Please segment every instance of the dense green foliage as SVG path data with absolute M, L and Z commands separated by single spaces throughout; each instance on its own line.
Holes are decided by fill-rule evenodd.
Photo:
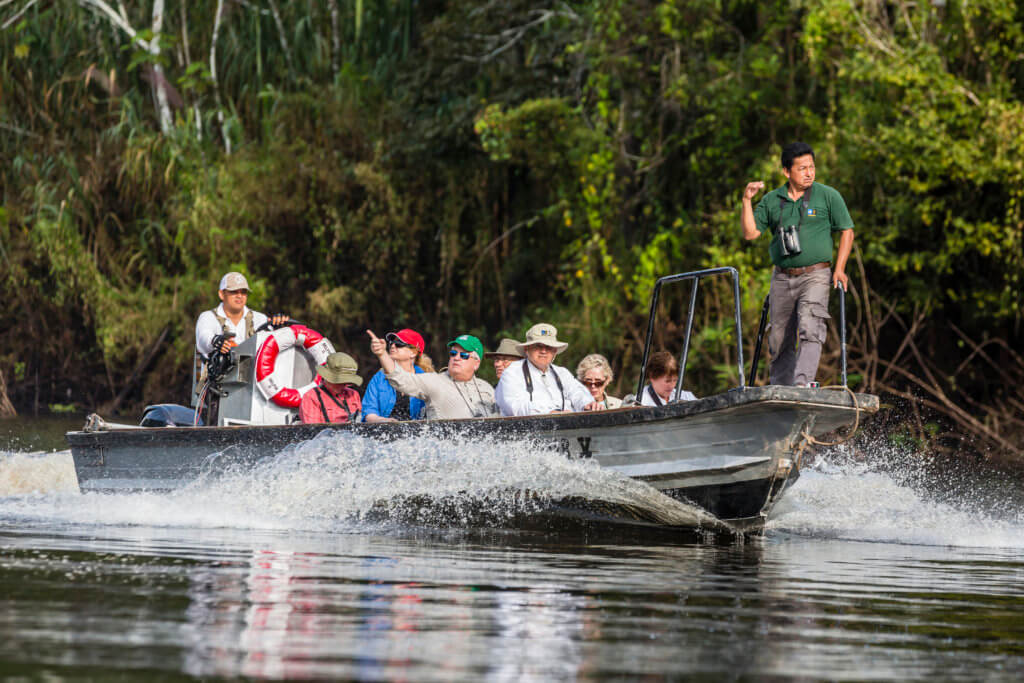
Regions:
M 842 191 L 857 225 L 851 306 L 854 377 L 863 389 L 916 397 L 984 445 L 1021 450 L 1024 366 L 1020 359 L 1024 220 L 1024 3 L 984 0 L 937 3 L 779 0 L 763 3 L 722 0 L 445 3 L 407 0 L 171 1 L 156 34 L 149 2 L 127 14 L 143 46 L 89 2 L 60 1 L 6 5 L 0 15 L 0 150 L 0 291 L 9 303 L 0 367 L 15 405 L 74 402 L 91 408 L 113 398 L 136 367 L 148 369 L 129 401 L 184 400 L 195 316 L 215 303 L 216 278 L 234 267 L 252 276 L 254 306 L 300 316 L 367 361 L 364 328 L 422 327 L 436 353 L 457 332 L 470 331 L 493 343 L 544 318 L 572 340 L 567 366 L 591 350 L 606 353 L 621 371 L 620 394 L 634 383 L 650 288 L 660 274 L 730 264 L 741 271 L 747 358 L 769 277 L 766 241 L 743 244 L 738 223 L 739 192 L 749 179 L 781 185 L 780 145 L 801 138 L 817 150 L 819 180 Z M 735 383 L 729 291 L 723 284 L 705 290 L 692 360 L 694 386 L 704 394 Z M 172 119 L 161 121 L 158 87 L 166 73 Z M 830 349 L 820 379 L 835 379 L 837 353 Z M 658 341 L 677 349 L 679 328 L 668 325 Z M 921 439 L 936 434 L 921 419 L 916 429 Z M 152 364 L 146 354 L 164 338 Z

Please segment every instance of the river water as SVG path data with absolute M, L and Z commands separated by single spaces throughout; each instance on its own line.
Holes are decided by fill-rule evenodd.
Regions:
M 920 475 L 912 458 L 878 448 L 871 466 L 840 453 L 828 454 L 808 469 L 775 510 L 765 537 L 725 543 L 668 534 L 649 535 L 623 530 L 552 531 L 503 528 L 503 515 L 526 502 L 502 492 L 514 485 L 617 499 L 669 516 L 687 512 L 641 484 L 599 476 L 554 455 L 501 447 L 473 448 L 464 444 L 373 446 L 330 435 L 287 453 L 276 464 L 166 494 L 79 494 L 69 453 L 61 451 L 60 434 L 81 420 L 0 422 L 0 676 L 39 678 L 279 678 L 381 680 L 564 680 L 606 678 L 905 680 L 1019 680 L 1024 670 L 1024 515 L 1017 481 L 996 478 L 937 481 Z M 484 526 L 470 517 L 381 519 L 367 514 L 371 498 L 451 490 L 494 506 Z

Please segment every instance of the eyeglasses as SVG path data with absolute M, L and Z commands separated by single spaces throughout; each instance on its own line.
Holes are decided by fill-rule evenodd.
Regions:
M 600 387 L 606 384 L 607 380 L 604 379 L 600 380 L 589 379 L 585 379 L 581 381 L 585 386 L 595 388 Z
M 245 296 L 247 297 L 249 293 L 248 290 L 242 289 L 237 290 L 227 290 L 226 293 L 228 296 L 232 296 L 236 295 L 241 296 Z
M 463 351 L 458 351 L 452 348 L 449 352 L 449 356 L 452 358 L 458 357 L 464 360 L 469 360 L 472 356 L 471 352 Z
M 387 342 L 387 348 L 393 348 L 391 347 L 400 348 L 408 348 L 412 346 L 412 345 L 404 342 L 397 339 L 388 339 Z

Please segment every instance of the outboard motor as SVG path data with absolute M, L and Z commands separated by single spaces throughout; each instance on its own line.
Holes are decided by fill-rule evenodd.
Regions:
M 194 409 L 185 406 L 174 404 L 159 404 L 146 407 L 139 426 L 145 427 L 165 427 L 194 426 L 195 414 Z M 198 425 L 203 425 L 201 418 Z

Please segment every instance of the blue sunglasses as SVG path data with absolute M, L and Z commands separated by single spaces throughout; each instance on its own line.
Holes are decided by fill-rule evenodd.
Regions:
M 457 356 L 464 360 L 467 360 L 471 358 L 471 352 L 461 351 L 461 352 L 454 349 L 450 349 L 449 354 L 453 358 Z

